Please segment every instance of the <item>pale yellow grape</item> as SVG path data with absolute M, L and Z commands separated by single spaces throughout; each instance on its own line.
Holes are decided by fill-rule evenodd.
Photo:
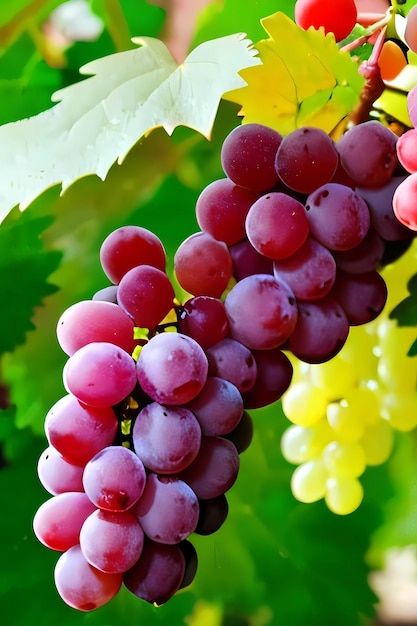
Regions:
M 343 478 L 339 479 L 335 478 L 329 478 L 326 487 L 325 501 L 328 508 L 334 513 L 340 515 L 345 515 L 353 512 L 359 507 L 363 499 L 364 494 L 362 485 L 357 478 Z
M 417 426 L 417 391 L 410 393 L 400 393 L 392 392 L 383 394 L 381 399 L 382 405 L 382 415 L 394 429 L 405 432 L 412 430 Z
M 362 439 L 359 441 L 365 455 L 365 461 L 367 466 L 377 466 L 387 461 L 391 454 L 394 443 L 394 436 L 393 431 L 389 423 L 382 419 L 378 423 L 374 424 L 366 425 Z
M 357 372 L 354 364 L 350 363 L 343 359 L 338 354 L 332 359 L 323 363 L 311 366 L 311 380 L 313 385 L 323 388 L 327 393 L 332 395 L 332 398 L 338 398 L 344 396 L 346 392 L 357 384 Z
M 328 478 L 328 474 L 321 459 L 314 459 L 298 466 L 294 471 L 291 478 L 291 489 L 295 498 L 304 503 L 311 503 L 319 500 L 324 497 L 326 490 L 326 482 Z
M 345 399 L 343 399 L 339 402 L 334 402 L 328 405 L 327 410 L 327 418 L 329 423 L 335 434 L 335 439 L 346 442 L 352 442 L 357 441 L 362 437 L 365 426 L 364 420 L 362 415 L 356 411 L 356 408 L 349 405 Z
M 322 388 L 317 387 L 306 381 L 301 381 L 292 384 L 282 398 L 282 407 L 287 418 L 295 424 L 305 426 L 312 426 L 325 416 L 328 399 L 327 395 Z
M 322 455 L 323 462 L 330 476 L 336 478 L 356 478 L 360 476 L 366 468 L 365 453 L 362 447 L 357 443 L 333 441 L 324 448 Z
M 400 394 L 409 392 L 416 388 L 417 378 L 417 360 L 408 357 L 404 355 L 400 355 L 393 353 L 387 353 L 386 356 L 381 356 L 378 363 L 378 377 L 383 384 L 390 390 Z
M 318 457 L 322 454 L 323 448 L 330 442 L 333 435 L 332 431 L 325 417 L 313 427 L 307 427 L 296 425 L 291 425 L 283 434 L 281 438 L 281 452 L 286 460 L 297 465 Z
M 379 388 L 376 383 L 372 384 L 373 381 L 368 381 L 369 386 L 359 387 L 351 390 L 346 394 L 344 399 L 348 406 L 350 411 L 359 415 L 361 420 L 365 423 L 375 423 L 379 421 L 381 413 L 381 405 L 379 397 Z
M 339 355 L 353 367 L 355 371 L 358 380 L 368 380 L 376 377 L 376 373 L 378 361 L 377 355 L 375 353 L 375 347 L 377 343 L 376 326 L 371 323 L 355 327 L 351 327 L 348 338 Z

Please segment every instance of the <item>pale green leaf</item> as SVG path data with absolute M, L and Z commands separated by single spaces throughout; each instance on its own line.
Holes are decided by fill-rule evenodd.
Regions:
M 250 41 L 241 33 L 202 43 L 190 53 L 183 64 L 178 66 L 165 45 L 157 39 L 147 37 L 133 39 L 140 48 L 107 56 L 89 63 L 79 71 L 93 76 L 54 93 L 53 100 L 59 104 L 35 116 L 0 127 L 0 169 L 2 173 L 2 183 L 0 187 L 0 222 L 17 203 L 23 209 L 38 195 L 51 186 L 61 183 L 63 191 L 77 179 L 92 174 L 105 178 L 111 166 L 116 160 L 120 163 L 138 140 L 156 127 L 163 127 L 169 135 L 179 125 L 188 126 L 209 139 L 220 100 L 224 92 L 245 85 L 238 72 L 243 68 L 260 63 Z

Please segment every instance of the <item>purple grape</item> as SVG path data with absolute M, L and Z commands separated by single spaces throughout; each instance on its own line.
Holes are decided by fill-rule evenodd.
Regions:
M 288 388 L 292 380 L 293 368 L 291 363 L 287 356 L 279 348 L 269 350 L 251 350 L 256 363 L 257 371 L 257 377 L 254 386 L 242 396 L 246 410 L 266 406 L 280 399 L 282 395 Z
M 110 285 L 99 290 L 92 296 L 92 300 L 97 301 L 103 301 L 112 303 L 117 304 L 117 297 L 118 285 Z
M 387 288 L 384 279 L 376 270 L 362 274 L 355 275 L 339 272 L 334 286 L 332 290 L 332 294 L 340 303 L 344 310 L 350 325 L 360 325 L 368 323 L 377 317 L 382 311 L 385 305 L 387 297 Z
M 247 238 L 246 238 L 230 247 L 230 253 L 233 265 L 233 275 L 236 280 L 239 281 L 248 276 L 255 274 L 273 274 L 273 264 L 272 260 L 260 254 L 252 245 Z
M 111 446 L 102 450 L 91 459 L 87 464 L 84 471 L 83 482 L 85 491 L 89 498 L 98 508 L 113 512 L 120 512 L 125 511 L 132 507 L 141 496 L 145 487 L 146 473 L 142 462 L 136 454 L 126 447 L 120 446 Z
M 321 243 L 331 250 L 348 250 L 358 245 L 365 238 L 370 226 L 370 216 L 368 208 L 364 200 L 349 187 L 335 183 L 329 183 L 316 189 L 307 199 L 306 208 L 312 235 Z
M 203 435 L 223 435 L 229 433 L 238 425 L 243 413 L 243 402 L 242 397 L 237 387 L 227 380 L 214 376 L 209 376 L 203 389 L 187 406 L 193 413 L 196 417 L 201 427 Z
M 385 245 L 384 241 L 372 227 L 371 227 L 362 242 L 355 247 L 347 251 L 333 252 L 333 255 L 336 262 L 337 268 L 346 272 L 354 274 L 360 274 L 375 270 L 380 264 L 384 255 Z
M 201 438 L 201 430 L 200 425 L 192 411 L 182 406 L 167 407 L 153 401 L 141 410 L 134 421 L 132 432 L 133 444 L 135 451 L 147 469 L 164 474 L 174 473 L 182 470 L 193 461 L 199 450 Z
M 200 513 L 198 523 L 195 532 L 201 535 L 209 535 L 218 531 L 227 518 L 229 509 L 227 498 L 223 493 L 215 498 L 203 500 L 200 500 Z
M 329 292 L 334 283 L 336 276 L 336 263 L 330 251 L 313 237 L 308 237 L 305 243 L 293 254 L 289 257 L 285 259 L 274 261 L 274 274 L 277 279 L 286 283 L 291 289 L 297 299 L 306 300 L 311 300 L 323 297 Z
M 193 339 L 180 333 L 167 333 L 154 336 L 142 349 L 137 362 L 137 377 L 142 388 L 154 401 L 168 405 L 180 405 L 191 401 L 202 389 L 206 381 L 208 370 L 208 363 L 206 355 L 198 343 Z
M 225 338 L 229 334 L 230 326 L 224 305 L 221 300 L 207 296 L 197 296 L 186 301 L 184 305 L 178 320 L 178 331 L 193 338 L 204 350 Z
M 253 421 L 250 415 L 247 411 L 244 411 L 241 419 L 235 429 L 229 433 L 223 436 L 225 438 L 231 441 L 235 446 L 239 454 L 243 452 L 248 449 L 252 441 L 253 437 L 254 428 Z
M 98 408 L 110 407 L 119 403 L 131 393 L 136 383 L 136 365 L 131 355 L 119 347 L 107 342 L 93 342 L 82 347 L 69 358 L 64 369 L 64 383 L 67 390 L 85 404 Z
M 38 476 L 43 487 L 50 493 L 54 495 L 71 491 L 74 492 L 80 492 L 84 491 L 82 480 L 84 465 L 77 465 L 69 462 L 52 446 L 48 446 L 42 453 L 39 458 L 37 468 Z
M 278 177 L 274 167 L 276 154 L 283 138 L 276 130 L 260 124 L 252 123 L 239 126 L 232 130 L 223 142 L 220 159 L 224 172 L 237 185 L 257 191 L 265 191 L 271 188 L 277 181 Z
M 269 275 L 254 275 L 243 279 L 234 286 L 226 296 L 225 305 L 230 323 L 232 337 L 250 349 L 272 349 L 280 346 L 286 341 L 293 331 L 297 320 L 298 313 L 296 299 L 290 287 L 285 283 Z
M 190 585 L 193 581 L 197 572 L 198 564 L 198 557 L 197 552 L 193 544 L 187 539 L 179 543 L 178 546 L 181 550 L 185 558 L 185 572 L 179 589 L 183 589 Z
M 295 329 L 288 342 L 288 348 L 297 358 L 308 363 L 321 363 L 331 359 L 341 350 L 349 334 L 349 323 L 343 308 L 333 296 L 329 295 L 321 299 L 308 302 L 299 302 L 299 317 Z
M 239 342 L 228 337 L 206 350 L 209 366 L 209 376 L 216 376 L 229 381 L 236 386 L 241 393 L 248 391 L 255 383 L 257 373 L 255 360 L 250 350 Z
M 179 478 L 172 476 L 165 476 L 149 473 L 143 494 L 133 508 L 133 512 L 136 516 L 147 537 L 159 543 L 168 544 L 176 544 L 188 537 L 195 530 L 199 516 L 199 506 L 196 494 L 188 484 Z

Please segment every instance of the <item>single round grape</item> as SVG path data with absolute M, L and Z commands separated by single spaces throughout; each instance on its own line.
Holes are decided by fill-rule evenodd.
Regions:
M 293 369 L 291 362 L 283 351 L 278 348 L 268 350 L 251 350 L 256 363 L 257 376 L 254 384 L 251 389 L 243 394 L 245 408 L 249 409 L 258 408 L 269 405 L 279 400 L 284 392 L 289 388 L 292 379 Z
M 238 281 L 239 281 L 248 276 L 255 274 L 273 274 L 273 261 L 270 259 L 260 254 L 252 245 L 247 238 L 246 238 L 230 247 L 229 251 L 232 259 L 233 269 L 233 277 Z
M 253 439 L 254 429 L 253 420 L 248 411 L 244 411 L 242 416 L 237 426 L 229 433 L 222 436 L 234 444 L 237 450 L 239 455 L 243 452 L 248 449 Z
M 328 393 L 329 401 L 332 396 L 335 399 L 342 397 L 354 387 L 357 383 L 357 371 L 356 364 L 346 360 L 340 355 L 336 355 L 335 358 L 320 364 L 312 365 L 310 369 L 311 375 L 311 381 L 313 385 L 316 385 Z
M 383 45 L 382 50 L 379 56 L 378 63 L 381 73 L 381 77 L 384 82 L 393 81 L 404 68 L 407 64 L 407 58 L 402 49 L 394 40 L 386 40 Z
M 389 423 L 383 419 L 380 419 L 376 424 L 367 424 L 360 442 L 365 454 L 365 461 L 367 466 L 377 466 L 386 462 L 390 456 L 392 452 L 394 444 L 394 438 L 393 429 Z
M 375 270 L 380 266 L 385 250 L 385 245 L 384 241 L 374 228 L 370 227 L 364 239 L 355 247 L 345 251 L 333 251 L 333 256 L 335 260 L 337 268 L 348 273 L 355 274 L 360 274 Z
M 282 407 L 285 414 L 288 419 L 295 424 L 308 427 L 313 425 L 320 421 L 326 413 L 327 403 L 327 394 L 320 388 L 313 385 L 307 381 L 300 381 L 291 385 L 282 398 Z
M 407 45 L 414 53 L 417 53 L 417 9 L 414 5 L 408 13 L 406 17 L 406 22 L 404 34 L 404 38 Z
M 309 427 L 299 426 L 294 424 L 285 430 L 281 439 L 281 451 L 285 459 L 289 462 L 298 465 L 309 461 L 318 456 L 321 451 L 315 444 L 315 430 Z
M 198 232 L 188 237 L 178 248 L 174 256 L 174 271 L 179 284 L 185 291 L 194 296 L 203 295 L 220 298 L 227 286 L 232 275 L 232 260 L 226 244 L 216 239 L 206 232 Z
M 334 431 L 338 440 L 349 443 L 356 442 L 363 436 L 365 425 L 362 414 L 357 412 L 355 406 L 352 407 L 346 399 L 340 399 L 342 400 L 330 403 L 327 408 L 327 418 L 330 425 Z
M 376 120 L 372 120 L 353 126 L 341 137 L 336 145 L 341 159 L 342 166 L 355 182 L 358 187 L 366 188 L 376 188 L 385 185 L 391 178 L 398 163 L 396 151 L 397 136 L 388 128 Z
M 157 475 L 151 472 L 148 475 L 144 492 L 134 507 L 133 512 L 136 516 L 147 537 L 159 543 L 168 544 L 176 544 L 188 537 L 195 529 L 199 518 L 199 504 L 196 495 L 190 486 L 178 477 Z
M 328 294 L 336 279 L 336 263 L 332 255 L 328 249 L 312 237 L 308 237 L 299 249 L 289 257 L 281 260 L 274 261 L 274 276 L 279 280 L 281 280 L 289 286 L 298 300 L 314 300 L 323 297 Z
M 252 204 L 246 217 L 245 225 L 247 237 L 255 249 L 261 254 L 272 259 L 284 259 L 295 253 L 306 240 L 309 232 L 309 224 L 304 207 L 301 203 L 288 195 L 278 192 L 272 192 L 262 196 Z
M 93 503 L 100 509 L 115 512 L 125 511 L 132 507 L 142 494 L 145 487 L 146 473 L 142 462 L 136 454 L 124 446 L 110 446 L 102 450 L 89 461 L 84 469 L 83 481 L 85 492 Z
M 349 187 L 335 183 L 329 183 L 315 189 L 308 197 L 306 203 L 306 209 L 312 235 L 327 248 L 339 251 L 348 250 L 356 246 L 365 238 L 370 226 L 370 213 L 365 201 Z
M 50 549 L 63 552 L 75 545 L 79 543 L 79 539 L 80 531 L 84 522 L 87 518 L 96 508 L 85 493 L 75 492 L 66 492 L 54 496 L 41 504 L 36 513 L 33 520 L 33 526 L 34 532 L 38 540 Z
M 228 178 L 224 178 L 212 182 L 203 190 L 197 200 L 195 209 L 197 221 L 201 230 L 208 233 L 218 240 L 225 242 L 229 247 L 245 237 L 245 219 L 250 207 L 260 194 L 237 185 Z
M 199 499 L 209 499 L 214 498 L 226 492 L 235 482 L 238 475 L 240 460 L 237 450 L 232 442 L 222 437 L 204 436 L 202 439 L 200 450 L 196 458 L 184 471 L 179 474 L 179 477 L 188 484 L 195 493 Z
M 413 128 L 404 133 L 397 139 L 397 156 L 402 166 L 410 173 L 417 173 L 417 129 Z
M 134 450 L 147 469 L 164 474 L 174 473 L 182 470 L 193 461 L 199 450 L 201 438 L 201 428 L 199 423 L 192 411 L 182 406 L 171 407 L 163 406 L 156 402 L 152 402 L 144 407 L 138 414 L 133 424 L 132 435 Z
M 187 404 L 187 407 L 197 419 L 201 427 L 203 435 L 224 435 L 230 432 L 238 425 L 243 413 L 243 399 L 237 387 L 227 380 L 214 376 L 208 376 L 205 385 L 201 391 L 191 402 Z
M 326 34 L 333 33 L 337 42 L 346 38 L 355 26 L 357 18 L 357 10 L 354 0 L 340 0 L 336 3 L 332 0 L 297 0 L 294 7 L 295 21 L 300 27 L 306 30 L 312 26 L 316 29 L 323 28 Z
M 229 508 L 227 499 L 225 495 L 223 494 L 211 499 L 200 500 L 199 504 L 200 508 L 199 520 L 195 530 L 196 533 L 204 536 L 212 534 L 218 531 L 225 521 L 228 515 Z
M 333 141 L 326 132 L 318 128 L 306 126 L 295 130 L 284 137 L 277 152 L 275 160 L 275 167 L 280 178 L 289 189 L 305 194 L 309 194 L 322 185 L 329 182 L 335 174 L 339 159 L 337 150 Z
M 197 572 L 198 564 L 198 557 L 197 552 L 193 544 L 187 539 L 180 542 L 178 546 L 181 550 L 184 556 L 185 560 L 185 570 L 183 578 L 179 589 L 187 588 L 193 581 Z
M 284 343 L 292 333 L 297 322 L 298 312 L 296 300 L 292 291 L 285 282 L 276 279 L 269 275 L 253 275 L 239 281 L 226 296 L 225 307 L 229 318 L 232 338 L 240 342 L 251 349 L 272 349 L 278 347 Z
M 118 304 L 134 321 L 136 326 L 143 328 L 153 329 L 159 324 L 172 308 L 175 295 L 174 289 L 167 275 L 162 271 L 149 265 L 141 265 L 131 269 L 124 275 L 119 284 L 118 289 Z
M 256 191 L 265 191 L 273 187 L 278 178 L 274 165 L 275 156 L 283 137 L 276 131 L 266 126 L 255 123 L 248 123 L 234 128 L 225 139 L 222 146 L 220 155 L 223 171 L 236 185 Z
M 255 383 L 257 375 L 257 368 L 255 359 L 251 351 L 245 346 L 236 340 L 229 338 L 224 339 L 206 350 L 209 367 L 208 374 L 211 376 L 216 376 L 229 381 L 236 386 L 238 390 L 242 393 L 249 391 Z
M 104 605 L 117 595 L 122 583 L 122 575 L 104 573 L 90 565 L 85 558 L 79 545 L 75 545 L 60 556 L 54 571 L 55 584 L 61 597 L 67 605 L 80 611 L 91 611 Z
M 360 444 L 356 442 L 347 442 L 333 441 L 326 446 L 323 451 L 322 458 L 325 465 L 330 476 L 337 479 L 350 478 L 357 478 L 365 471 L 366 465 L 366 458 L 364 450 Z
M 107 342 L 115 344 L 127 352 L 131 353 L 135 347 L 134 334 L 134 324 L 130 317 L 119 307 L 115 304 L 109 302 L 86 300 L 71 305 L 60 317 L 57 326 L 57 338 L 62 350 L 70 356 L 86 344 L 94 342 Z
M 64 458 L 69 463 L 84 466 L 97 452 L 113 443 L 118 430 L 118 423 L 115 413 L 111 407 L 95 408 L 82 403 L 73 394 L 68 394 L 56 402 L 51 408 L 46 416 L 44 424 L 45 431 L 48 441 Z
M 52 446 L 48 446 L 42 453 L 39 458 L 37 468 L 37 472 L 41 483 L 46 490 L 53 495 L 70 491 L 75 492 L 83 492 L 82 478 L 84 469 L 83 465 L 77 465 L 69 462 Z
M 131 355 L 119 347 L 107 342 L 93 342 L 82 347 L 68 359 L 64 372 L 64 383 L 69 392 L 75 396 L 79 401 L 96 408 L 110 407 L 119 403 L 131 393 L 136 383 L 136 365 Z
M 191 401 L 202 389 L 206 381 L 208 370 L 208 360 L 203 350 L 195 340 L 180 333 L 170 333 L 166 332 L 154 336 L 141 350 L 137 363 L 137 375 L 140 386 L 152 399 L 161 404 L 172 405 L 180 405 Z
M 301 360 L 311 364 L 324 362 L 334 357 L 342 348 L 345 343 L 349 333 L 349 324 L 348 319 L 342 307 L 334 297 L 328 295 L 320 299 L 309 301 L 299 301 L 298 306 L 299 313 L 297 323 L 288 341 L 288 347 L 295 356 Z
M 417 413 L 416 409 L 417 393 L 414 389 L 412 392 L 404 393 L 400 393 L 387 392 L 381 397 L 382 406 L 381 415 L 385 418 L 392 428 L 400 431 L 407 432 L 413 430 L 417 425 Z
M 117 297 L 118 285 L 110 285 L 103 288 L 94 293 L 92 300 L 96 301 L 100 301 L 109 302 L 117 305 Z
M 122 573 L 134 565 L 141 555 L 144 541 L 144 533 L 136 517 L 130 511 L 118 512 L 113 512 L 96 509 L 84 522 L 80 534 L 80 545 L 83 555 L 90 564 L 101 571 L 109 573 Z
M 393 200 L 393 210 L 396 217 L 402 224 L 413 231 L 417 231 L 417 211 L 415 199 L 417 192 L 417 172 L 409 176 L 399 184 L 394 193 Z
M 166 263 L 166 254 L 163 246 L 159 238 L 150 231 L 139 226 L 128 225 L 118 228 L 109 234 L 103 242 L 100 249 L 100 261 L 104 271 L 111 282 L 118 284 L 124 275 L 134 267 L 144 264 L 152 266 L 162 271 L 165 271 Z
M 328 473 L 321 459 L 313 459 L 298 466 L 294 471 L 291 478 L 291 489 L 293 494 L 296 499 L 302 502 L 307 503 L 315 502 L 323 498 L 326 492 L 326 482 L 328 478 Z
M 351 513 L 359 507 L 363 499 L 364 494 L 362 485 L 357 478 L 332 478 L 327 481 L 327 485 L 325 497 L 325 501 L 328 508 L 334 513 L 340 515 L 346 515 Z
M 223 302 L 219 299 L 208 296 L 197 296 L 185 301 L 178 320 L 178 332 L 189 336 L 199 343 L 202 348 L 205 349 L 217 343 L 226 337 L 230 331 L 230 325 Z
M 407 96 L 407 106 L 410 119 L 414 127 L 417 127 L 417 86 L 410 90 Z
M 331 293 L 337 299 L 344 311 L 351 326 L 365 324 L 375 319 L 382 311 L 385 305 L 387 298 L 387 287 L 385 282 L 381 275 L 376 271 L 373 271 L 362 274 L 351 274 L 339 272 Z
M 141 556 L 134 566 L 123 574 L 123 581 L 128 590 L 138 597 L 154 605 L 161 605 L 168 601 L 180 588 L 185 574 L 185 557 L 179 545 L 170 545 L 158 543 L 147 539 L 144 544 Z

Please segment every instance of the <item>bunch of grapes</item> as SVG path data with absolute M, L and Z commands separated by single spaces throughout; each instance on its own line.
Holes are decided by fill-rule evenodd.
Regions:
M 225 176 L 207 185 L 196 202 L 196 217 L 201 230 L 188 237 L 178 248 L 174 258 L 175 279 L 187 296 L 183 304 L 176 299 L 174 284 L 166 272 L 166 254 L 160 238 L 140 226 L 124 226 L 110 233 L 100 248 L 100 263 L 110 283 L 88 300 L 74 304 L 62 314 L 57 326 L 57 340 L 68 357 L 62 376 L 67 393 L 49 411 L 44 422 L 48 445 L 38 462 L 39 479 L 52 497 L 41 505 L 34 518 L 35 536 L 48 547 L 62 553 L 55 567 L 55 585 L 66 604 L 86 612 L 109 602 L 124 584 L 135 596 L 159 605 L 192 582 L 197 570 L 197 554 L 189 537 L 194 533 L 206 535 L 216 532 L 228 517 L 227 492 L 237 480 L 241 453 L 250 445 L 253 423 L 247 411 L 271 404 L 287 393 L 284 408 L 305 432 L 314 424 L 322 446 L 327 445 L 325 459 L 315 438 L 314 456 L 303 442 L 299 450 L 287 435 L 283 453 L 294 461 L 312 463 L 314 479 L 294 480 L 294 494 L 307 502 L 325 495 L 316 487 L 316 473 L 325 473 L 325 461 L 332 469 L 331 480 L 339 480 L 340 467 L 352 464 L 349 480 L 358 477 L 366 464 L 381 458 L 379 433 L 375 452 L 374 435 L 383 423 L 375 401 L 370 407 L 362 456 L 356 450 L 359 437 L 365 437 L 345 400 L 349 391 L 362 406 L 374 393 L 355 376 L 353 362 L 341 357 L 347 368 L 339 381 L 337 397 L 328 398 L 324 383 L 313 386 L 309 378 L 299 379 L 299 360 L 310 366 L 328 362 L 342 351 L 351 328 L 374 321 L 384 308 L 388 291 L 378 268 L 404 254 L 415 233 L 397 220 L 392 209 L 392 196 L 400 181 L 395 135 L 379 123 L 371 122 L 349 129 L 337 144 L 322 130 L 305 126 L 284 137 L 270 128 L 256 124 L 238 126 L 225 139 L 220 156 Z M 337 449 L 330 448 L 330 428 L 338 432 Z M 343 506 L 330 505 L 337 512 L 347 512 L 346 497 Z M 294 366 L 297 374 L 294 386 L 290 388 Z M 328 404 L 327 421 L 321 415 Z

